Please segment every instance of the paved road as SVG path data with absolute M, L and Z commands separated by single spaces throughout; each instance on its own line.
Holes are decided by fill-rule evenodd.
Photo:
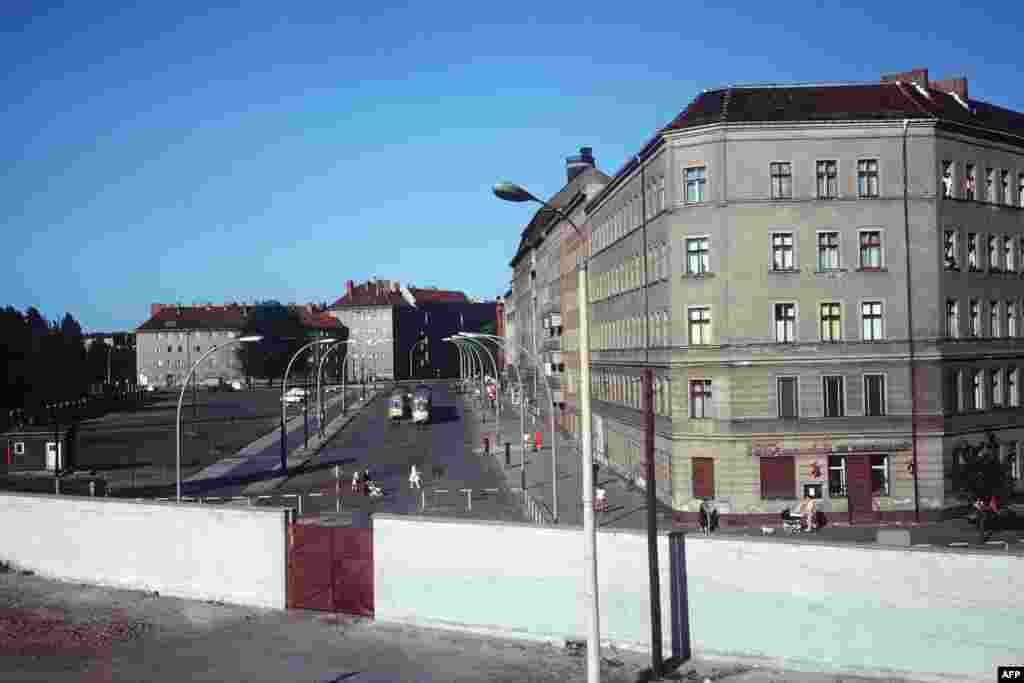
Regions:
M 372 404 L 309 463 L 307 471 L 292 477 L 271 496 L 260 499 L 260 503 L 297 505 L 294 495 L 303 494 L 303 513 L 333 512 L 336 507 L 334 465 L 342 468 L 342 508 L 407 514 L 419 512 L 425 502 L 425 512 L 464 517 L 523 521 L 519 500 L 509 492 L 502 473 L 494 460 L 473 452 L 474 434 L 455 396 L 445 383 L 434 384 L 433 420 L 425 427 L 416 427 L 407 419 L 395 424 L 388 417 L 386 396 Z M 353 471 L 367 467 L 386 493 L 382 499 L 367 499 L 350 491 Z M 412 491 L 408 483 L 409 470 L 413 463 L 422 472 L 422 490 Z

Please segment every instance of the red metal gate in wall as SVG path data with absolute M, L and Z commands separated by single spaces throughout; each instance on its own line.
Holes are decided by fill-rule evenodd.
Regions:
M 354 615 L 373 617 L 374 613 L 373 586 L 374 588 L 372 530 L 361 528 L 322 526 L 306 524 L 291 524 L 289 530 L 288 575 L 288 608 L 341 612 Z

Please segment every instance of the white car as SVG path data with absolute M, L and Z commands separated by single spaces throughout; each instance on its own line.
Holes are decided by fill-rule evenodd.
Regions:
M 239 380 L 233 380 L 230 384 L 230 388 L 235 391 L 239 391 L 242 390 L 243 386 L 242 382 Z
M 306 389 L 297 387 L 288 390 L 282 399 L 286 403 L 303 403 L 306 399 Z

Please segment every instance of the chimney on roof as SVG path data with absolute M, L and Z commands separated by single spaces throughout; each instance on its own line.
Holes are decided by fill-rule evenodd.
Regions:
M 566 162 L 567 182 L 570 182 L 581 173 L 589 168 L 593 168 L 596 164 L 592 154 L 592 147 L 580 147 L 580 154 L 567 157 Z
M 156 303 L 152 303 L 150 307 L 150 313 L 151 317 L 157 315 L 161 310 L 165 308 L 165 304 Z
M 966 103 L 968 100 L 968 81 L 966 77 L 954 77 L 933 82 L 931 85 L 932 88 L 939 91 L 957 95 Z
M 906 72 L 891 74 L 883 74 L 881 78 L 881 82 L 894 82 L 899 81 L 915 83 L 925 89 L 929 89 L 928 68 L 920 68 Z
M 348 280 L 346 283 L 346 295 L 351 296 L 353 292 L 353 286 L 354 284 L 352 280 Z

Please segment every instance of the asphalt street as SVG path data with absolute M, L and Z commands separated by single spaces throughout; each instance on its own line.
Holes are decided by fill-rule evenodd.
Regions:
M 396 423 L 387 416 L 387 392 L 363 410 L 355 421 L 339 434 L 310 461 L 304 471 L 291 477 L 271 495 L 260 499 L 258 503 L 272 505 L 297 505 L 296 496 L 302 494 L 304 515 L 335 511 L 337 505 L 335 465 L 341 468 L 341 509 L 409 514 L 425 513 L 488 519 L 523 521 L 521 505 L 506 485 L 503 473 L 494 460 L 475 452 L 475 430 L 467 421 L 461 405 L 446 383 L 438 383 L 434 386 L 433 413 L 430 424 L 420 427 L 413 425 L 408 417 Z M 384 492 L 383 498 L 368 498 L 351 492 L 352 473 L 367 467 Z M 421 474 L 421 489 L 412 490 L 407 479 L 414 463 Z

